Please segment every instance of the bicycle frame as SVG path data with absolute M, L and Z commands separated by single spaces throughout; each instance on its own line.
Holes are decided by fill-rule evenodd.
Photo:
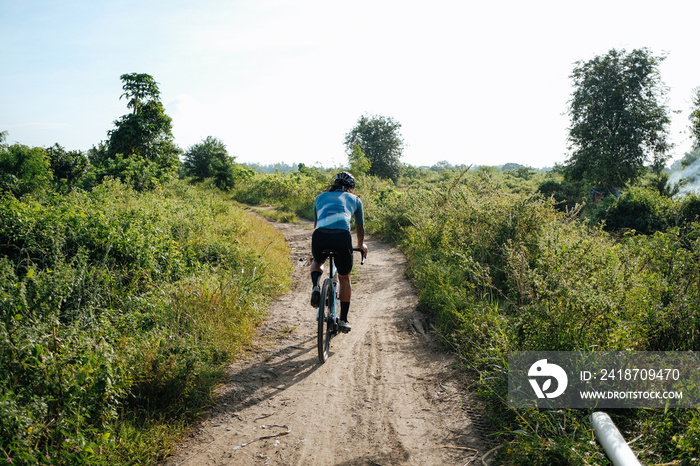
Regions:
M 336 312 L 337 294 L 338 282 L 337 269 L 335 266 L 333 259 L 335 252 L 330 252 L 328 256 L 330 263 L 330 275 L 332 295 L 334 298 L 332 304 L 332 316 L 335 321 L 336 318 Z M 325 303 L 321 302 L 319 309 L 317 313 L 317 321 L 324 304 Z M 322 284 L 325 285 L 325 280 Z
M 332 250 L 326 250 L 322 252 L 328 255 L 330 262 L 329 278 L 324 279 L 321 289 L 321 298 L 317 315 L 318 327 L 318 353 L 320 362 L 324 363 L 327 359 L 329 355 L 330 342 L 333 336 L 338 335 L 338 317 L 336 312 L 338 297 L 338 277 L 337 270 L 334 263 L 334 259 L 336 252 Z M 361 252 L 362 256 L 361 264 L 364 264 L 365 257 L 362 249 L 356 248 L 352 250 Z

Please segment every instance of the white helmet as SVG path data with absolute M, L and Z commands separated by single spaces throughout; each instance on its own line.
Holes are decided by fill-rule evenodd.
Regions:
M 336 175 L 334 180 L 334 184 L 339 186 L 343 186 L 353 189 L 355 186 L 355 179 L 350 173 L 346 172 L 341 172 Z

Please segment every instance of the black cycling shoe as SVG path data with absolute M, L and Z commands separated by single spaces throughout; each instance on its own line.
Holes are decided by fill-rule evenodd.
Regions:
M 310 302 L 312 307 L 318 307 L 320 303 L 320 290 L 319 286 L 314 286 L 313 289 Z
M 347 333 L 351 331 L 351 327 L 349 323 L 348 322 L 343 320 L 339 320 L 338 326 L 340 331 L 344 333 Z

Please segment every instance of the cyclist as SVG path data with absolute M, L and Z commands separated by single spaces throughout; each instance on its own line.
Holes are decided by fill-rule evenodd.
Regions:
M 349 172 L 340 172 L 335 176 L 333 185 L 326 191 L 317 196 L 314 203 L 314 231 L 312 237 L 312 253 L 311 276 L 313 287 L 311 298 L 311 305 L 318 308 L 320 301 L 320 295 L 319 280 L 323 272 L 323 265 L 327 257 L 322 251 L 329 249 L 336 251 L 335 262 L 339 278 L 339 295 L 341 308 L 339 325 L 339 329 L 344 332 L 348 332 L 352 329 L 348 322 L 348 314 L 351 298 L 351 291 L 350 274 L 353 264 L 352 237 L 350 232 L 352 219 L 354 215 L 358 248 L 362 249 L 365 255 L 369 252 L 364 242 L 364 226 L 363 207 L 360 198 L 354 194 L 355 179 Z

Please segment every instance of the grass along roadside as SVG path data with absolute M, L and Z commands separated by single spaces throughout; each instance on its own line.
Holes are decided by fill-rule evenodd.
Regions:
M 393 239 L 409 257 L 409 275 L 419 291 L 421 303 L 434 314 L 434 329 L 443 342 L 460 356 L 466 369 L 478 374 L 479 381 L 474 388 L 488 404 L 494 439 L 503 446 L 497 451 L 499 465 L 551 465 L 610 464 L 594 438 L 588 417 L 591 410 L 517 410 L 507 407 L 508 351 L 584 351 L 589 350 L 698 351 L 700 344 L 696 311 L 700 306 L 696 270 L 700 259 L 699 224 L 649 235 L 616 236 L 552 208 L 551 201 L 534 194 L 509 192 L 488 183 L 476 173 L 460 183 L 403 193 L 376 214 L 378 232 Z M 695 465 L 700 440 L 697 410 L 660 410 L 628 409 L 610 413 L 626 437 L 637 440 L 634 446 L 642 461 L 654 464 L 679 459 Z
M 271 208 L 261 208 L 252 208 L 251 211 L 264 217 L 269 220 L 273 222 L 282 223 L 299 223 L 299 219 L 294 212 L 285 212 L 281 211 Z
M 444 344 L 459 356 L 466 370 L 476 373 L 480 381 L 473 389 L 488 403 L 494 440 L 503 446 L 495 453 L 499 464 L 519 465 L 548 464 L 610 464 L 601 448 L 595 441 L 586 410 L 512 410 L 507 405 L 508 350 L 587 351 L 595 350 L 700 351 L 700 289 L 697 276 L 700 259 L 700 225 L 692 215 L 685 215 L 683 223 L 676 221 L 677 213 L 697 201 L 691 198 L 674 201 L 673 208 L 663 212 L 665 229 L 647 234 L 611 232 L 581 213 L 580 206 L 564 211 L 551 199 L 537 193 L 537 183 L 484 168 L 476 170 L 462 170 L 427 180 L 405 178 L 403 188 L 372 177 L 358 176 L 358 188 L 364 204 L 367 230 L 400 247 L 409 260 L 408 274 L 416 286 L 422 305 L 432 314 L 435 332 Z M 625 435 L 633 440 L 642 460 L 653 464 L 678 460 L 697 465 L 700 448 L 700 416 L 697 410 L 657 410 L 629 409 L 609 414 Z M 269 203 L 286 211 L 309 212 L 314 198 L 325 186 L 322 172 L 252 178 L 236 198 L 255 203 Z
M 212 388 L 219 382 L 225 365 L 249 344 L 256 327 L 265 316 L 266 304 L 289 285 L 289 253 L 283 238 L 269 224 L 249 214 L 222 193 L 177 182 L 155 192 L 137 193 L 116 182 L 108 182 L 89 193 L 76 191 L 65 196 L 56 195 L 45 199 L 4 199 L 0 208 L 0 341 L 0 451 L 12 464 L 152 464 L 160 460 L 189 424 L 211 404 Z

